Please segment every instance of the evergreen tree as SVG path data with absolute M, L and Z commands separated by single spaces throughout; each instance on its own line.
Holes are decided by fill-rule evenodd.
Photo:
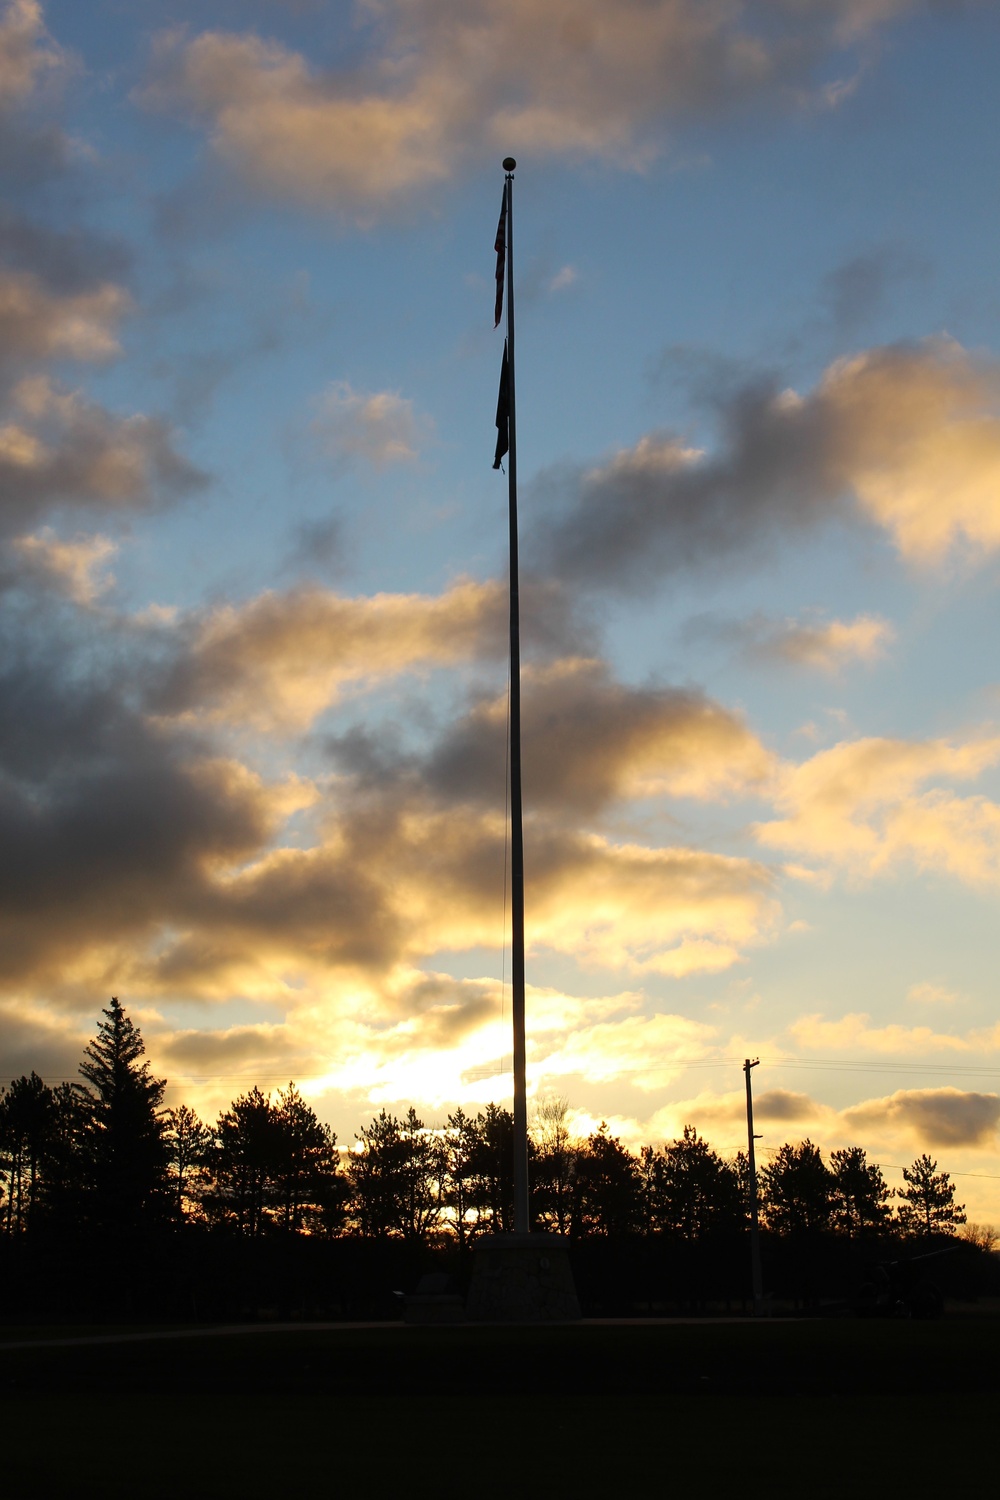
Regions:
M 443 1140 L 444 1166 L 444 1203 L 451 1216 L 451 1224 L 460 1247 L 464 1247 L 476 1228 L 474 1182 L 474 1160 L 478 1137 L 475 1122 L 460 1108 L 447 1118 Z
M 642 1184 L 638 1160 L 615 1138 L 610 1136 L 607 1124 L 602 1122 L 598 1131 L 590 1136 L 577 1157 L 573 1188 L 572 1234 L 576 1236 L 609 1235 L 633 1232 L 640 1228 L 642 1216 Z
M 926 1236 L 934 1233 L 953 1234 L 956 1227 L 966 1223 L 964 1205 L 954 1203 L 955 1189 L 947 1172 L 937 1173 L 937 1162 L 924 1153 L 902 1172 L 907 1187 L 896 1191 L 899 1199 L 898 1216 L 901 1227 L 908 1234 Z
M 408 1240 L 425 1241 L 440 1220 L 445 1204 L 446 1148 L 437 1135 L 426 1128 L 411 1105 L 403 1121 L 382 1110 L 377 1118 L 357 1136 L 362 1148 L 350 1154 L 348 1170 L 353 1192 L 355 1218 L 362 1234 L 398 1236 Z
M 164 1134 L 171 1171 L 171 1197 L 175 1216 L 179 1220 L 190 1214 L 196 1185 L 203 1184 L 213 1139 L 212 1133 L 190 1106 L 183 1104 L 166 1112 Z
M 505 1233 L 513 1230 L 514 1210 L 514 1129 L 512 1112 L 492 1101 L 474 1120 L 474 1142 L 471 1157 L 471 1200 L 476 1212 L 477 1229 L 492 1233 Z M 529 1140 L 529 1170 L 532 1163 L 531 1144 Z
M 782 1234 L 828 1229 L 833 1207 L 833 1178 L 823 1161 L 819 1149 L 807 1140 L 796 1146 L 785 1143 L 779 1148 L 772 1162 L 764 1166 L 759 1175 L 765 1217 L 768 1227 Z
M 338 1229 L 343 1221 L 346 1186 L 340 1173 L 335 1133 L 321 1122 L 291 1081 L 279 1095 L 272 1114 L 276 1133 L 273 1178 L 275 1202 L 281 1227 L 288 1232 L 330 1230 Z
M 270 1222 L 271 1186 L 279 1155 L 274 1112 L 269 1098 L 256 1085 L 251 1091 L 238 1097 L 218 1119 L 210 1158 L 215 1187 L 204 1197 L 204 1204 L 211 1217 L 234 1224 L 249 1238 L 259 1238 Z
M 718 1156 L 692 1126 L 685 1126 L 682 1136 L 659 1152 L 645 1146 L 640 1157 L 646 1207 L 646 1220 L 650 1227 L 688 1239 L 699 1239 L 712 1231 L 740 1226 L 743 1215 L 740 1183 L 735 1168 Z
M 53 1143 L 57 1116 L 55 1096 L 34 1071 L 30 1075 L 12 1081 L 9 1089 L 0 1098 L 0 1161 L 6 1180 L 6 1200 L 3 1205 L 3 1227 L 8 1234 L 26 1230 L 37 1215 L 45 1165 Z
M 93 1210 L 96 1221 L 111 1227 L 132 1227 L 151 1222 L 165 1211 L 168 1204 L 165 1120 L 160 1111 L 166 1082 L 150 1076 L 149 1063 L 142 1060 L 145 1050 L 141 1035 L 114 996 L 94 1039 L 85 1050 L 85 1060 L 78 1069 L 91 1087 L 77 1086 L 89 1110 L 89 1142 L 93 1179 Z
M 891 1193 L 878 1166 L 867 1162 L 865 1150 L 859 1147 L 851 1147 L 831 1152 L 834 1227 L 853 1237 L 887 1228 L 891 1213 Z

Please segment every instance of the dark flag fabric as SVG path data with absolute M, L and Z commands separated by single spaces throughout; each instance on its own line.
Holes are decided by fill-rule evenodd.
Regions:
M 505 189 L 494 248 L 497 254 L 496 271 L 495 328 L 499 326 L 503 310 L 505 265 L 506 251 L 506 224 L 507 200 Z
M 509 451 L 509 385 L 507 344 L 505 340 L 500 379 L 496 417 L 497 438 L 493 469 L 499 469 L 503 458 Z

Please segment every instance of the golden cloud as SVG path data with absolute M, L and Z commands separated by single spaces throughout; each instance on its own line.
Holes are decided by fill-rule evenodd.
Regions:
M 152 107 L 186 110 L 206 122 L 217 157 L 262 191 L 310 204 L 345 208 L 364 218 L 387 203 L 450 177 L 471 155 L 504 150 L 598 158 L 637 169 L 663 149 L 665 126 L 673 119 L 731 108 L 761 95 L 800 96 L 820 59 L 854 41 L 904 7 L 908 0 L 837 0 L 821 9 L 771 10 L 759 27 L 755 11 L 720 0 L 618 0 L 613 13 L 599 0 L 550 0 L 543 6 L 510 0 L 366 0 L 362 12 L 373 23 L 373 49 L 353 73 L 314 70 L 302 55 L 254 36 L 209 31 L 189 41 L 180 31 L 159 37 L 150 82 L 140 96 Z
M 758 379 L 737 392 L 721 390 L 712 405 L 723 429 L 717 452 L 695 453 L 663 433 L 644 436 L 634 447 L 589 470 L 563 471 L 544 491 L 546 503 L 530 542 L 533 552 L 555 576 L 622 591 L 654 582 L 665 573 L 768 552 L 766 545 L 833 519 L 861 518 L 886 530 L 906 560 L 922 566 L 943 561 L 954 549 L 978 558 L 1000 545 L 1000 361 L 968 352 L 949 338 L 875 348 L 831 365 L 817 386 L 806 395 L 774 389 Z M 816 649 L 841 648 L 870 653 L 879 643 L 878 624 L 861 621 L 812 639 Z
M 312 585 L 281 594 L 269 591 L 241 606 L 225 605 L 192 622 L 193 639 L 189 655 L 179 663 L 165 689 L 163 706 L 167 712 L 193 710 L 262 730 L 303 729 L 350 685 L 363 684 L 414 669 L 451 665 L 481 654 L 500 656 L 505 648 L 506 592 L 499 583 L 462 580 L 439 596 L 390 594 L 351 598 Z
M 593 812 L 614 799 L 664 795 L 718 801 L 763 784 L 773 771 L 774 759 L 740 717 L 693 689 L 637 687 L 615 681 L 603 660 L 565 656 L 553 663 L 526 668 L 522 676 L 522 736 L 527 804 L 534 809 Z M 454 799 L 495 800 L 504 775 L 507 703 L 505 696 L 480 701 L 442 737 L 425 768 L 429 785 Z
M 883 655 L 887 646 L 894 639 L 894 631 L 887 621 L 872 615 L 860 615 L 849 621 L 834 620 L 818 622 L 791 620 L 764 626 L 750 648 L 756 654 L 775 657 L 797 665 L 833 673 L 850 661 L 873 662 Z
M 1000 738 L 986 735 L 963 744 L 940 740 L 919 742 L 871 738 L 839 744 L 786 771 L 777 780 L 774 800 L 785 817 L 756 826 L 757 837 L 765 846 L 787 849 L 808 857 L 839 863 L 860 875 L 874 875 L 907 860 L 922 869 L 940 869 L 971 883 L 994 883 L 1000 874 L 1000 807 L 982 797 L 957 798 L 949 789 L 919 790 L 921 784 L 940 777 L 972 779 L 1000 760 Z
M 938 561 L 959 541 L 975 552 L 992 551 L 1000 544 L 1000 365 L 990 358 L 971 354 L 950 338 L 936 338 L 917 346 L 882 349 L 835 363 L 825 376 L 816 399 L 827 409 L 839 440 L 843 470 L 863 509 L 892 535 L 903 556 L 922 565 Z

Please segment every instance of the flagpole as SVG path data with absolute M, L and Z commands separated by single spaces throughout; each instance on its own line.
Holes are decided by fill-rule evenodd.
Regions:
M 515 343 L 513 249 L 513 173 L 517 163 L 511 157 L 505 158 L 507 343 L 509 423 L 508 473 L 510 560 L 510 730 L 511 859 L 514 1188 L 514 1233 L 526 1234 L 531 1230 L 529 1195 L 527 1139 L 523 827 L 522 806 L 519 584 L 517 509 L 517 474 L 515 398 Z

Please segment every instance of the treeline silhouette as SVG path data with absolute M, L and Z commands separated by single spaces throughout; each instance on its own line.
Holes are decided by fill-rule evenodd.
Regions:
M 394 1316 L 399 1307 L 393 1296 L 429 1269 L 447 1269 L 461 1288 L 467 1279 L 475 1240 L 513 1227 L 513 1120 L 509 1111 L 493 1103 L 474 1115 L 458 1109 L 440 1127 L 428 1128 L 411 1107 L 402 1120 L 383 1109 L 344 1151 L 292 1082 L 273 1099 L 254 1086 L 208 1126 L 188 1105 L 164 1109 L 165 1080 L 152 1077 L 140 1033 L 115 997 L 79 1067 L 83 1082 L 49 1087 L 36 1073 L 16 1079 L 0 1095 L 0 1312 L 6 1319 L 104 1317 Z M 603 1126 L 583 1141 L 572 1138 L 563 1100 L 540 1105 L 529 1145 L 535 1227 L 568 1236 L 584 1311 L 629 1313 L 746 1308 L 749 1282 L 747 1159 L 724 1159 L 690 1126 L 673 1142 L 632 1153 Z M 809 1140 L 783 1144 L 758 1172 L 766 1283 L 773 1298 L 795 1307 L 838 1301 L 846 1306 L 932 1257 L 948 1290 L 971 1296 L 999 1289 L 993 1232 L 967 1223 L 949 1176 L 926 1154 L 904 1171 L 904 1186 L 894 1192 L 860 1146 L 832 1152 L 828 1164 Z

